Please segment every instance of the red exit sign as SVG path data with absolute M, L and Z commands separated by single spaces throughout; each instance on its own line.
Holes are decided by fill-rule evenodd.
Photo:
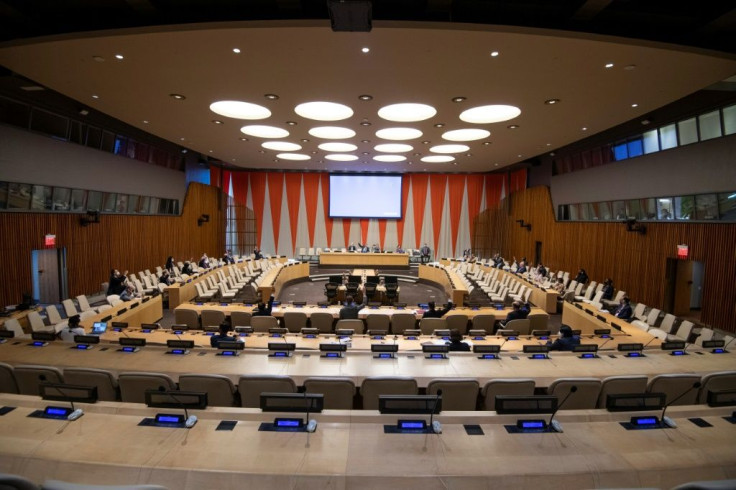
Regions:
M 47 234 L 44 239 L 44 243 L 46 247 L 55 247 L 56 243 L 56 237 L 55 235 Z
M 689 246 L 687 245 L 678 245 L 677 248 L 677 258 L 680 259 L 687 259 L 689 255 Z

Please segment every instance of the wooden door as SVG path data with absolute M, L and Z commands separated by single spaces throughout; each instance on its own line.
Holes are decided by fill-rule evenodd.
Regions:
M 677 265 L 674 300 L 673 313 L 676 316 L 687 316 L 690 312 L 691 296 L 693 265 L 692 261 L 684 260 L 678 260 Z
M 39 302 L 46 304 L 51 303 L 57 303 L 61 302 L 60 291 L 59 271 L 60 269 L 58 249 L 48 249 L 46 250 L 34 250 L 33 252 L 37 258 L 37 269 L 34 273 L 37 279 L 38 283 Z

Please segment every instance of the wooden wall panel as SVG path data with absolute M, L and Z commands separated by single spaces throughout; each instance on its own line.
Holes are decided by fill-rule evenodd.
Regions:
M 542 242 L 542 261 L 554 270 L 565 270 L 574 273 L 581 267 L 585 268 L 591 278 L 599 281 L 611 276 L 617 289 L 624 289 L 634 301 L 660 308 L 664 306 L 666 279 L 666 259 L 676 257 L 676 245 L 689 244 L 691 260 L 704 262 L 704 275 L 701 323 L 730 331 L 736 331 L 736 288 L 733 283 L 736 276 L 736 224 L 718 223 L 646 223 L 647 233 L 643 235 L 627 231 L 624 222 L 556 222 L 548 187 L 536 187 L 514 193 L 510 196 L 509 211 L 499 210 L 487 212 L 479 217 L 485 230 L 505 228 L 507 233 L 499 237 L 496 243 L 479 244 L 483 249 L 498 250 L 507 258 L 526 256 L 530 261 L 534 259 L 535 241 Z M 532 230 L 528 231 L 515 222 L 520 219 L 532 224 Z
M 219 257 L 224 253 L 224 201 L 218 188 L 192 182 L 188 187 L 182 214 L 178 216 L 101 215 L 99 224 L 80 226 L 80 214 L 22 213 L 0 213 L 0 259 L 3 282 L 0 291 L 0 305 L 19 303 L 23 293 L 32 291 L 31 264 L 31 250 L 44 248 L 44 235 L 55 234 L 58 248 L 65 247 L 67 251 L 68 289 L 70 297 L 100 291 L 102 282 L 107 281 L 111 267 L 136 272 L 164 264 L 169 254 L 182 261 L 193 257 L 198 260 L 202 253 Z M 197 219 L 202 213 L 210 216 L 209 222 L 198 227 Z

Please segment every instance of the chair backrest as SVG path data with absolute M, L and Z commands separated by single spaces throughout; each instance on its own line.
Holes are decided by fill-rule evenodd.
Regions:
M 283 318 L 284 322 L 284 326 L 292 333 L 297 333 L 307 326 L 307 317 L 306 313 L 302 312 L 285 312 Z
M 520 335 L 529 335 L 531 331 L 530 323 L 530 319 L 515 319 L 509 321 L 504 325 L 504 329 L 518 331 Z
M 77 295 L 76 299 L 82 312 L 92 309 L 85 295 Z
M 42 487 L 21 476 L 12 474 L 0 473 L 0 490 L 41 490 Z
M 231 318 L 231 324 L 233 328 L 235 327 L 250 326 L 252 319 L 252 313 L 248 312 L 240 311 L 233 311 L 230 316 Z
M 447 329 L 447 324 L 445 318 L 422 318 L 419 323 L 420 328 L 422 335 L 430 335 L 436 330 L 442 330 Z
M 679 338 L 683 340 L 688 341 L 693 328 L 694 328 L 694 324 L 687 320 L 680 322 L 677 330 L 675 335 Z
M 446 326 L 449 329 L 458 329 L 459 333 L 463 335 L 467 333 L 468 327 L 468 316 L 461 314 L 451 314 L 445 316 Z
M 17 383 L 15 379 L 13 366 L 5 363 L 0 362 L 0 393 L 10 393 L 15 394 L 19 393 Z
M 414 378 L 406 377 L 368 377 L 363 380 L 360 390 L 363 400 L 363 409 L 370 410 L 378 410 L 378 401 L 379 395 L 416 395 L 418 392 L 417 382 Z
M 497 395 L 530 396 L 534 394 L 535 386 L 535 382 L 533 379 L 521 378 L 513 378 L 509 379 L 495 379 L 488 382 L 484 385 L 481 391 L 481 397 L 483 401 L 484 410 L 495 411 L 495 399 Z
M 296 385 L 290 377 L 279 375 L 251 375 L 239 377 L 238 390 L 241 400 L 241 406 L 245 408 L 260 408 L 260 395 L 265 392 L 282 393 L 295 393 L 297 390 Z M 261 317 L 254 317 L 254 319 Z
M 391 319 L 388 315 L 380 314 L 368 314 L 366 318 L 366 325 L 367 330 L 384 330 L 388 332 L 390 325 Z
M 116 294 L 111 294 L 113 295 L 108 295 L 106 298 L 107 302 L 111 305 L 115 305 L 113 303 L 113 301 L 121 299 L 120 298 L 120 296 Z
M 356 388 L 354 383 L 351 378 L 334 377 L 324 377 L 320 378 L 308 378 L 304 380 L 304 388 L 306 393 L 324 394 L 324 409 L 351 410 L 353 407 Z
M 662 393 L 666 394 L 666 403 L 670 403 L 689 389 L 692 388 L 695 383 L 700 381 L 700 376 L 689 374 L 662 374 L 654 377 L 650 380 L 647 388 L 647 392 L 654 393 Z M 691 405 L 696 403 L 698 396 L 698 389 L 692 389 L 672 405 Z
M 575 288 L 574 293 L 575 296 L 580 296 L 582 291 L 583 285 L 584 287 L 583 283 L 578 283 Z
M 25 335 L 23 329 L 18 320 L 13 318 L 9 318 L 4 322 L 4 326 L 5 330 L 9 331 L 13 331 L 15 333 L 15 337 L 20 337 Z
M 54 367 L 37 365 L 17 365 L 14 369 L 15 378 L 18 388 L 19 394 L 26 395 L 32 395 L 39 396 L 39 384 L 46 382 L 49 383 L 64 383 L 64 378 L 62 372 L 58 369 Z
M 552 382 L 547 390 L 549 395 L 555 395 L 560 403 L 568 394 L 573 386 L 577 386 L 577 391 L 571 394 L 562 408 L 567 410 L 578 409 L 592 409 L 596 408 L 601 389 L 601 381 L 596 378 L 561 378 Z
M 38 312 L 34 311 L 30 311 L 27 315 L 28 320 L 33 332 L 53 331 L 53 328 L 45 325 L 41 317 Z
M 332 333 L 333 329 L 333 325 L 334 319 L 331 313 L 323 312 L 315 312 L 310 315 L 310 323 L 311 327 L 319 329 L 319 333 Z
M 391 332 L 396 335 L 402 335 L 405 329 L 414 329 L 416 325 L 416 319 L 414 314 L 410 313 L 394 313 L 391 317 Z
M 472 328 L 478 330 L 484 330 L 488 334 L 492 334 L 494 329 L 495 320 L 495 316 L 486 314 L 480 314 L 473 317 L 472 322 Z
M 278 328 L 279 326 L 278 320 L 274 317 L 270 316 L 253 316 L 251 319 L 251 326 L 255 332 L 268 332 L 270 328 Z
M 199 316 L 195 310 L 179 309 L 178 308 L 174 310 L 176 324 L 185 324 L 191 329 L 200 329 Z
M 66 299 L 62 301 L 63 308 L 64 306 L 66 316 L 69 317 L 79 314 L 79 313 L 76 308 L 71 299 Z
M 638 303 L 634 309 L 633 312 L 633 318 L 637 318 L 642 319 L 643 317 L 646 306 L 644 303 Z
M 667 313 L 664 318 L 659 327 L 659 329 L 663 331 L 668 334 L 671 334 L 674 324 L 676 318 L 674 315 Z
M 660 313 L 660 309 L 654 308 L 652 308 L 649 312 L 647 316 L 646 323 L 653 327 L 656 323 Z
M 91 368 L 64 368 L 64 375 L 65 383 L 76 385 L 93 386 L 97 387 L 98 399 L 101 401 L 117 401 L 119 397 L 117 380 L 111 372 L 106 370 Z
M 617 394 L 626 394 L 645 393 L 648 380 L 647 376 L 641 375 L 633 376 L 613 376 L 603 379 L 601 383 L 601 389 L 597 404 L 597 408 L 605 408 L 608 395 Z
M 711 391 L 736 390 L 736 371 L 723 371 L 725 372 L 708 373 L 701 378 L 702 386 L 699 393 L 698 403 L 702 404 L 707 402 L 708 392 Z
M 141 403 L 145 403 L 145 390 L 159 390 L 162 386 L 167 390 L 176 390 L 177 386 L 173 379 L 167 375 L 158 373 L 138 372 L 124 372 L 119 375 L 118 380 L 122 402 Z
M 429 382 L 426 390 L 428 395 L 436 395 L 438 390 L 442 390 L 442 411 L 472 411 L 476 409 L 479 391 L 479 384 L 477 380 L 472 378 L 446 378 L 444 379 L 436 379 Z
M 226 376 L 214 374 L 184 374 L 179 376 L 179 389 L 184 391 L 207 392 L 208 406 L 222 406 L 229 407 L 236 406 L 234 397 L 236 390 L 232 381 Z
M 201 319 L 202 327 L 218 326 L 224 322 L 225 318 L 225 312 L 218 310 L 210 310 L 206 309 L 201 311 Z
M 713 339 L 715 333 L 712 329 L 706 328 L 701 328 L 700 333 L 700 334 L 696 339 L 695 341 L 696 345 L 701 345 L 702 347 L 702 342 L 704 341 L 708 341 Z
M 335 329 L 336 331 L 340 329 L 353 329 L 355 334 L 363 334 L 365 331 L 365 325 L 362 319 L 341 319 L 336 322 Z
M 530 324 L 530 331 L 537 330 L 547 330 L 548 328 L 549 315 L 545 313 L 538 313 L 534 314 L 528 314 L 527 318 Z

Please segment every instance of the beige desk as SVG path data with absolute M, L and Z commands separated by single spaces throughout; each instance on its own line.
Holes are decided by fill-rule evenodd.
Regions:
M 467 289 L 455 272 L 450 270 L 421 264 L 418 270 L 419 278 L 437 283 L 442 286 L 447 294 L 452 300 L 454 304 L 462 306 L 469 294 Z
M 108 322 L 108 326 L 111 322 L 127 322 L 130 327 L 138 327 L 143 323 L 153 323 L 157 322 L 163 317 L 162 296 L 159 295 L 150 299 L 144 303 L 140 299 L 124 303 L 85 319 L 80 322 L 81 326 L 88 330 L 92 328 L 93 323 L 101 321 L 104 317 L 113 316 Z M 126 308 L 126 311 L 119 315 L 117 313 Z M 130 309 L 133 304 L 139 304 L 134 308 Z
M 0 327 L 3 327 L 6 321 L 10 319 L 14 319 L 17 320 L 25 332 L 30 333 L 31 329 L 30 324 L 28 318 L 28 313 L 32 311 L 40 311 L 35 307 L 27 310 L 20 311 L 16 311 L 12 313 L 7 317 L 0 317 Z
M 258 426 L 282 414 L 263 414 L 256 410 L 212 408 L 196 412 L 200 420 L 191 430 L 138 426 L 143 417 L 153 417 L 157 411 L 135 404 L 112 403 L 82 404 L 86 415 L 73 422 L 28 418 L 28 414 L 47 405 L 37 398 L 2 394 L 0 403 L 18 408 L 0 418 L 0 471 L 22 475 L 38 483 L 50 478 L 89 484 L 157 484 L 179 490 L 259 488 L 338 489 L 354 488 L 411 489 L 469 489 L 670 487 L 690 481 L 735 478 L 736 474 L 736 426 L 723 419 L 731 409 L 700 406 L 673 407 L 667 412 L 680 426 L 676 429 L 625 431 L 619 423 L 638 413 L 608 413 L 600 410 L 559 412 L 556 418 L 564 425 L 564 433 L 509 434 L 503 425 L 513 425 L 518 417 L 492 413 L 445 412 L 436 417 L 443 425 L 442 435 L 384 434 L 383 425 L 395 425 L 399 416 L 380 415 L 376 412 L 330 411 L 312 415 L 319 423 L 316 433 L 260 432 Z M 462 424 L 480 424 L 484 436 L 467 436 Z M 702 429 L 687 421 L 691 417 L 703 417 L 714 427 Z M 215 431 L 221 419 L 238 422 L 232 431 Z
M 284 284 L 294 280 L 303 279 L 309 276 L 309 263 L 294 263 L 286 265 L 282 264 L 267 271 L 264 276 L 258 288 L 260 296 L 265 302 L 272 294 L 275 295 L 280 291 Z
M 191 300 L 197 296 L 196 288 L 196 284 L 206 280 L 207 276 L 211 274 L 216 274 L 216 271 L 222 269 L 225 276 L 229 276 L 229 268 L 225 267 L 212 269 L 194 278 L 189 282 L 185 283 L 178 283 L 170 285 L 166 289 L 169 299 L 169 308 L 173 309 L 181 304 Z M 240 268 L 241 270 L 247 267 L 248 263 L 252 262 L 252 258 L 233 265 Z
M 319 256 L 319 265 L 331 265 L 348 266 L 364 268 L 373 267 L 409 267 L 409 255 L 405 253 L 382 253 L 322 252 Z

